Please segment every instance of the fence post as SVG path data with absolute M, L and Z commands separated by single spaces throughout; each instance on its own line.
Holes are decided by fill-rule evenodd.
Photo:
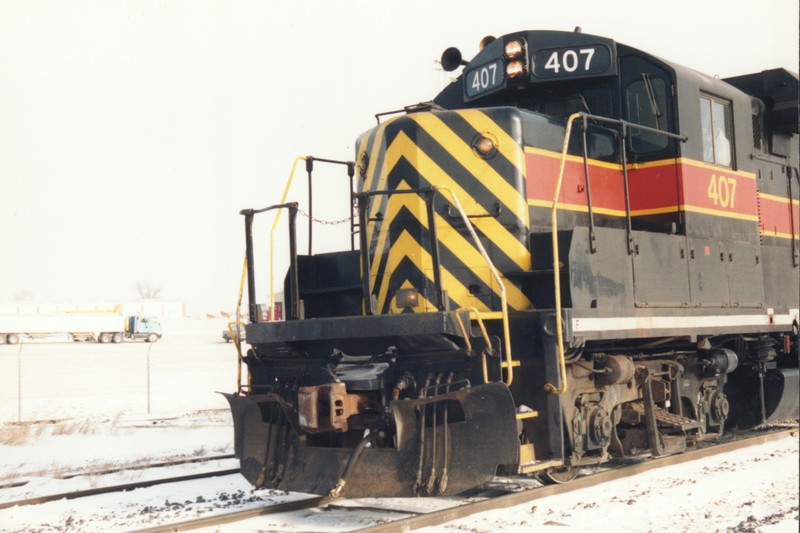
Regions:
M 151 412 L 151 383 L 150 372 L 151 374 L 150 365 L 150 352 L 154 343 L 148 343 L 148 348 L 146 357 L 147 367 L 147 414 L 149 415 Z
M 17 363 L 18 370 L 17 374 L 18 396 L 17 407 L 18 423 L 21 422 L 21 414 L 22 392 L 22 382 L 21 359 L 21 354 L 24 341 L 21 337 L 20 339 L 20 343 L 18 352 Z

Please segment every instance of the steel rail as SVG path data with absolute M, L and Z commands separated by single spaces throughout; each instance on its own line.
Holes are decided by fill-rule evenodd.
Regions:
M 179 459 L 115 467 L 106 469 L 90 470 L 83 472 L 74 472 L 57 475 L 56 479 L 62 480 L 76 478 L 74 477 L 104 475 L 121 472 L 127 470 L 142 470 L 175 466 L 224 460 L 236 458 L 234 454 L 228 454 L 224 455 Z
M 636 475 L 649 470 L 688 462 L 781 439 L 798 433 L 798 427 L 771 432 L 724 443 L 715 444 L 676 455 L 646 460 L 640 463 L 629 464 L 586 476 L 560 485 L 548 485 L 502 495 L 483 500 L 428 513 L 409 509 L 405 510 L 377 507 L 335 505 L 342 500 L 328 496 L 320 496 L 205 517 L 181 522 L 175 522 L 144 529 L 136 529 L 136 533 L 164 533 L 223 525 L 271 514 L 326 507 L 372 510 L 409 514 L 414 516 L 350 531 L 361 533 L 398 533 L 442 524 L 478 513 L 506 508 L 550 496 L 569 492 Z
M 637 475 L 650 470 L 681 464 L 721 454 L 767 443 L 798 434 L 798 428 L 786 429 L 688 451 L 680 454 L 650 459 L 636 464 L 623 466 L 582 477 L 561 485 L 548 485 L 455 507 L 374 526 L 353 530 L 359 533 L 399 533 L 421 528 L 435 526 L 483 512 L 502 509 L 533 501 L 542 498 L 570 492 Z
M 63 499 L 70 500 L 117 492 L 123 492 L 140 488 L 145 488 L 158 485 L 188 481 L 213 477 L 218 477 L 236 474 L 240 474 L 240 468 L 223 470 L 157 479 L 83 490 L 73 491 L 20 500 L 16 500 L 7 502 L 0 502 L 0 510 L 18 506 L 20 507 L 25 506 L 46 503 Z
M 325 506 L 327 504 L 339 500 L 329 496 L 318 496 L 309 498 L 276 504 L 271 504 L 253 509 L 241 510 L 187 521 L 161 525 L 150 528 L 134 530 L 138 533 L 167 533 L 221 525 L 253 518 L 264 515 L 295 511 Z

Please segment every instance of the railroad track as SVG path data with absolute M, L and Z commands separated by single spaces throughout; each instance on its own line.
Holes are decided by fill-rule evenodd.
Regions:
M 636 463 L 629 463 L 580 477 L 566 484 L 539 486 L 512 492 L 491 488 L 485 493 L 494 495 L 478 501 L 458 502 L 452 507 L 437 511 L 425 512 L 381 506 L 339 505 L 342 500 L 325 496 L 314 497 L 228 513 L 137 530 L 141 533 L 164 533 L 224 525 L 271 514 L 305 510 L 342 507 L 384 512 L 383 519 L 392 521 L 381 524 L 353 530 L 362 533 L 399 533 L 421 528 L 435 526 L 483 512 L 506 508 L 543 498 L 582 489 L 639 474 L 651 470 L 697 460 L 778 440 L 798 433 L 797 426 L 786 429 L 774 430 L 739 439 L 690 450 L 681 454 L 658 458 L 653 458 Z M 391 520 L 385 513 L 408 515 L 413 516 Z
M 423 511 L 407 508 L 397 508 L 379 505 L 341 505 L 342 499 L 328 496 L 317 496 L 293 501 L 267 505 L 253 509 L 241 510 L 218 515 L 158 526 L 139 530 L 135 533 L 166 533 L 196 529 L 204 527 L 211 527 L 229 524 L 266 515 L 297 511 L 317 509 L 356 511 L 367 511 L 405 515 L 421 515 Z
M 94 470 L 86 472 L 82 471 L 78 472 L 67 473 L 56 476 L 56 479 L 70 479 L 82 476 L 88 476 L 105 475 L 130 470 L 142 470 L 199 463 L 230 459 L 235 459 L 235 455 L 231 454 L 224 455 L 178 459 L 119 467 Z
M 5 502 L 0 502 L 0 510 L 18 506 L 34 505 L 64 499 L 70 500 L 117 492 L 121 492 L 164 484 L 230 475 L 239 473 L 239 468 L 226 469 L 180 476 L 176 476 L 109 486 L 84 490 L 73 491 Z M 222 455 L 209 457 L 174 460 L 115 468 L 82 472 L 75 472 L 56 476 L 56 479 L 70 479 L 81 476 L 107 475 L 126 470 L 140 470 L 214 461 L 220 460 L 233 459 L 234 455 Z M 5 484 L 1 488 L 13 488 L 24 486 L 28 481 Z

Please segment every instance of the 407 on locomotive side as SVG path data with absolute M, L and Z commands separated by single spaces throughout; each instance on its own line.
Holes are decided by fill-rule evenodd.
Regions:
M 320 254 L 309 254 L 298 255 L 295 226 L 297 202 L 245 211 L 250 322 L 247 326 L 246 379 L 229 399 L 235 426 L 235 446 L 243 474 L 257 487 L 352 496 L 452 494 L 480 485 L 500 472 L 529 473 L 551 482 L 569 481 L 580 467 L 635 454 L 669 455 L 733 427 L 743 428 L 798 416 L 799 215 L 797 76 L 781 68 L 721 81 L 608 39 L 576 32 L 525 31 L 485 40 L 482 50 L 468 62 L 453 48 L 441 57 L 445 70 L 464 69 L 433 101 L 409 107 L 359 136 L 354 162 L 348 162 L 353 236 L 349 250 Z M 259 212 L 276 209 L 289 214 L 289 269 L 284 282 L 284 320 L 263 321 L 257 313 L 252 222 Z M 316 158 L 304 158 L 310 177 Z

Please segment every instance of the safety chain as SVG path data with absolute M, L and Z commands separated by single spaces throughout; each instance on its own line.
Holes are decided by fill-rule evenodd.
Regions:
M 327 225 L 336 225 L 352 221 L 354 217 L 349 216 L 339 220 L 325 220 L 310 216 L 309 214 L 305 212 L 301 209 L 297 209 L 298 213 L 314 222 Z

